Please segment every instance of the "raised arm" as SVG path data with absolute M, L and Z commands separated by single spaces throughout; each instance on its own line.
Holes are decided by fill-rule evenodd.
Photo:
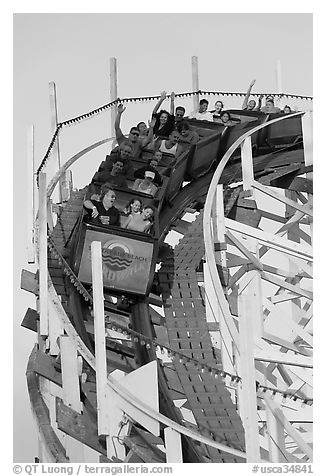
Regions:
M 146 145 L 147 145 L 152 141 L 154 136 L 153 129 L 156 122 L 156 118 L 155 117 L 151 119 L 152 120 L 148 122 L 149 127 L 149 131 L 147 136 L 144 140 L 143 138 L 142 147 L 146 147 Z
M 170 114 L 173 115 L 174 115 L 175 103 L 175 95 L 174 90 L 172 93 L 171 91 L 171 95 L 170 110 Z
M 117 110 L 117 115 L 115 121 L 115 125 L 114 123 L 115 128 L 116 138 L 117 140 L 123 136 L 123 134 L 120 127 L 121 116 L 123 112 L 124 112 L 126 108 L 121 104 L 119 104 Z
M 242 105 L 242 109 L 246 109 L 248 104 L 248 102 L 251 92 L 251 90 L 254 85 L 256 81 L 255 79 L 253 80 L 252 80 L 249 86 L 245 97 Z
M 166 91 L 162 91 L 164 92 L 161 92 L 161 96 L 158 102 L 155 106 L 152 113 L 152 116 L 154 116 L 157 112 L 163 102 L 166 98 Z

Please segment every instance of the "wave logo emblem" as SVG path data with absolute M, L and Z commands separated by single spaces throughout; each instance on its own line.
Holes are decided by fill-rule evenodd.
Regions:
M 104 244 L 102 250 L 102 259 L 104 264 L 110 269 L 116 271 L 120 271 L 124 270 L 128 267 L 133 263 L 133 258 L 131 250 L 124 244 L 117 242 L 109 241 Z

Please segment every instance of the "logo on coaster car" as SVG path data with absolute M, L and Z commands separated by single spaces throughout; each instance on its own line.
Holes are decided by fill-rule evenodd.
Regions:
M 133 261 L 133 256 L 131 250 L 124 244 L 117 242 L 108 241 L 103 245 L 102 254 L 102 259 L 104 264 L 110 269 L 116 271 L 121 271 L 125 269 L 131 265 Z

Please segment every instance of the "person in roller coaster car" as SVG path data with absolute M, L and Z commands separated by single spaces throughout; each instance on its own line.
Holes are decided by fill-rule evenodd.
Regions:
M 232 118 L 230 113 L 226 111 L 223 111 L 220 118 L 217 122 L 225 126 L 230 126 L 235 124 L 232 122 Z
M 124 213 L 129 216 L 130 215 L 138 215 L 141 213 L 142 209 L 142 203 L 140 199 L 136 198 L 135 198 L 131 200 L 130 201 L 126 206 L 124 210 Z
M 117 147 L 111 151 L 110 155 L 106 155 L 106 160 L 102 162 L 99 168 L 98 172 L 104 171 L 109 172 L 111 171 L 114 163 L 117 158 L 123 162 L 123 168 L 121 172 L 125 177 L 132 179 L 134 175 L 134 168 L 131 161 L 132 144 L 127 139 Z
M 189 116 L 189 118 L 194 118 L 198 120 L 214 121 L 213 120 L 213 114 L 206 109 L 208 109 L 208 105 L 209 103 L 207 99 L 201 99 L 199 102 L 199 107 L 198 111 L 193 111 Z
M 222 101 L 218 100 L 217 100 L 214 105 L 215 109 L 212 111 L 210 112 L 212 113 L 214 122 L 216 122 L 219 118 L 220 120 L 221 115 L 223 111 L 224 105 Z
M 272 97 L 268 97 L 266 100 L 265 106 L 261 107 L 260 110 L 260 111 L 265 113 L 266 114 L 273 113 L 277 113 L 281 112 L 281 109 L 277 107 L 276 108 L 274 104 L 274 100 Z
M 154 172 L 155 176 L 154 175 L 153 183 L 159 187 L 162 183 L 162 178 L 158 171 L 157 170 L 158 165 L 162 158 L 162 152 L 158 150 L 148 159 L 148 164 L 140 168 L 135 171 L 134 176 L 135 178 L 144 179 L 145 177 L 145 172 L 148 171 Z
M 134 158 L 138 158 L 141 154 L 144 147 L 152 141 L 153 137 L 153 127 L 156 121 L 152 120 L 149 124 L 149 132 L 146 138 L 140 138 L 140 132 L 137 126 L 131 127 L 128 138 L 123 134 L 120 127 L 121 115 L 127 109 L 121 104 L 119 104 L 117 110 L 117 114 L 115 122 L 115 127 L 116 139 L 119 146 L 128 139 L 131 145 L 132 149 L 131 154 Z
M 288 114 L 292 113 L 292 110 L 290 106 L 289 105 L 285 105 L 283 111 L 281 111 L 285 114 Z
M 148 233 L 150 232 L 152 226 L 154 213 L 154 208 L 149 205 L 145 206 L 140 214 L 129 215 L 122 227 L 123 228 L 130 230 Z
M 132 188 L 133 190 L 137 191 L 154 196 L 157 192 L 158 188 L 153 182 L 155 175 L 156 174 L 152 171 L 149 170 L 145 171 L 145 178 L 143 179 L 136 179 Z
M 155 119 L 156 121 L 153 127 L 153 133 L 155 137 L 166 138 L 170 135 L 174 128 L 175 118 L 173 111 L 169 112 L 165 110 L 157 111 L 163 102 L 166 98 L 166 91 L 163 91 L 160 98 L 158 102 L 155 106 L 152 112 L 152 120 Z
M 105 169 L 99 172 L 96 172 L 91 182 L 89 189 L 89 195 L 92 199 L 92 194 L 96 194 L 99 192 L 100 188 L 104 183 L 108 183 L 114 189 L 115 187 L 122 188 L 128 188 L 125 176 L 122 174 L 124 166 L 124 162 L 118 157 L 114 157 L 112 165 L 112 169 L 109 171 Z
M 172 155 L 177 159 L 183 151 L 183 147 L 179 144 L 180 134 L 179 132 L 174 130 L 175 131 L 172 131 L 168 139 L 158 139 L 156 143 L 156 150 L 158 150 L 164 153 Z M 174 162 L 173 160 L 172 163 Z
M 184 120 L 178 124 L 177 129 L 180 134 L 180 142 L 186 143 L 191 145 L 197 143 L 199 140 L 199 136 L 197 132 L 193 130 L 191 130 L 188 122 Z
M 116 226 L 120 226 L 120 212 L 114 205 L 116 198 L 115 191 L 111 188 L 109 184 L 104 184 L 101 189 L 100 200 L 88 199 L 84 201 L 84 208 L 88 211 L 91 222 L 95 224 L 111 225 Z

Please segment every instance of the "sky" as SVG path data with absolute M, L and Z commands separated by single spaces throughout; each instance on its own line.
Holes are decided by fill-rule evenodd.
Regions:
M 275 64 L 281 60 L 283 92 L 302 95 L 313 95 L 312 15 L 307 13 L 241 13 L 224 14 L 208 9 L 206 13 L 170 13 L 166 14 L 138 13 L 99 13 L 15 13 L 13 20 L 13 137 L 14 215 L 19 213 L 19 220 L 14 220 L 13 249 L 13 325 L 14 351 L 13 355 L 14 449 L 14 462 L 32 462 L 37 453 L 37 441 L 30 411 L 25 378 L 26 363 L 35 339 L 31 331 L 21 328 L 20 324 L 28 307 L 35 308 L 35 301 L 32 295 L 19 290 L 21 268 L 35 270 L 26 263 L 26 218 L 27 214 L 26 193 L 26 136 L 28 127 L 33 123 L 35 130 L 35 159 L 38 166 L 52 137 L 49 103 L 49 81 L 55 81 L 57 91 L 59 122 L 87 112 L 109 102 L 109 57 L 116 57 L 118 68 L 118 97 L 158 96 L 161 91 L 187 92 L 192 90 L 191 57 L 197 55 L 199 66 L 199 85 L 202 90 L 233 92 L 245 92 L 251 80 L 256 79 L 254 92 L 277 92 Z M 110 135 L 110 114 L 106 113 L 93 120 L 65 129 L 60 137 L 60 149 L 62 163 L 81 149 Z M 108 146 L 103 146 L 81 160 L 77 167 L 73 167 L 74 186 L 82 188 L 86 184 L 107 152 Z M 128 132 L 129 127 L 138 122 L 149 118 L 154 102 L 127 104 L 122 119 L 122 130 Z M 192 100 L 176 102 L 186 106 L 188 113 L 192 108 Z M 209 95 L 210 107 L 218 99 Z M 243 98 L 237 98 L 239 108 Z M 55 170 L 49 166 L 49 175 Z

